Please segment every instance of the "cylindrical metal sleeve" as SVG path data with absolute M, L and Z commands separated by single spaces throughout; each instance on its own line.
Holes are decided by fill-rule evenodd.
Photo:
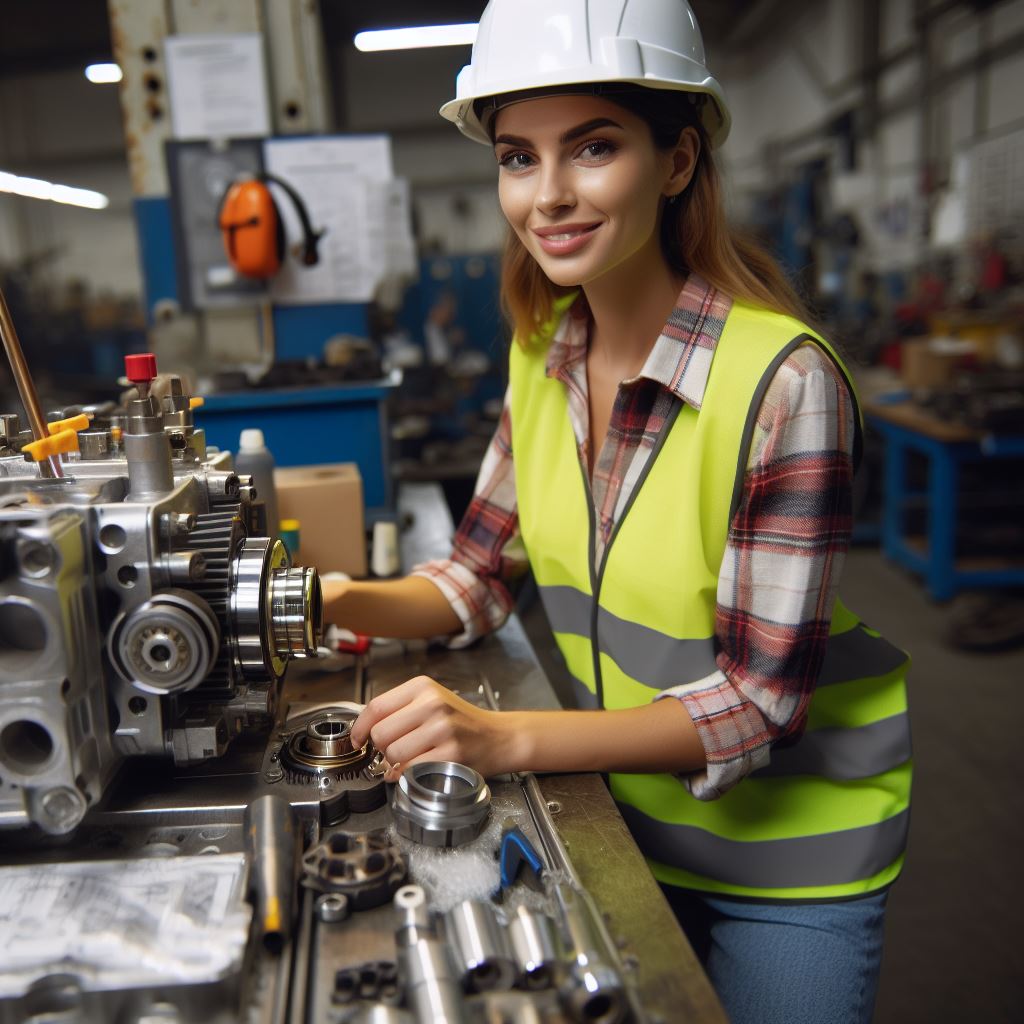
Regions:
M 555 980 L 559 963 L 553 922 L 545 915 L 531 910 L 521 904 L 511 917 L 508 926 L 509 940 L 522 986 L 528 989 L 540 989 L 550 986 Z
M 596 919 L 597 911 L 586 895 L 566 883 L 555 885 L 555 893 L 561 912 L 570 963 L 562 988 L 563 1001 L 572 1018 L 584 1024 L 617 1024 L 627 1015 L 629 1004 L 623 981 L 614 964 L 614 957 L 604 940 L 603 930 Z
M 447 935 L 454 949 L 464 986 L 471 991 L 482 992 L 511 988 L 516 977 L 509 948 L 493 907 L 480 901 L 466 900 L 450 910 L 445 917 Z
M 399 942 L 399 963 L 405 983 L 408 1002 L 419 1024 L 468 1024 L 461 988 L 445 945 L 438 939 L 421 937 L 406 945 Z
M 163 494 L 171 490 L 174 482 L 170 444 L 167 436 L 162 429 L 151 433 L 139 434 L 124 433 L 123 438 L 124 449 L 128 464 L 129 486 L 130 493 L 133 498 Z

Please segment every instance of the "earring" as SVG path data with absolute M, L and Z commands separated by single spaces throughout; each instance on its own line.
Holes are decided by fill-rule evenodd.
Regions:
M 673 205 L 677 202 L 679 198 L 679 194 L 678 193 L 668 197 L 667 201 L 668 205 Z

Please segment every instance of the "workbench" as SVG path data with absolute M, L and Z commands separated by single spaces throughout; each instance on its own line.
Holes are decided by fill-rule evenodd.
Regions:
M 697 1024 L 725 1024 L 720 1004 L 599 776 L 581 774 L 541 776 L 541 791 L 581 880 L 600 908 L 649 1021 L 658 1024 L 685 1020 Z M 33 850 L 0 847 L 0 863 L 50 863 L 118 857 L 227 853 L 244 849 L 243 813 L 260 789 L 260 767 L 266 736 L 239 736 L 225 757 L 177 771 L 168 761 L 128 760 L 112 793 L 69 843 Z M 360 912 L 342 924 L 327 927 L 314 921 L 311 891 L 303 889 L 294 947 L 275 957 L 258 947 L 248 981 L 249 1024 L 317 1024 L 331 1020 L 331 992 L 336 969 L 394 954 L 394 917 L 390 905 Z M 514 616 L 500 631 L 468 650 L 446 650 L 420 642 L 386 645 L 370 659 L 363 682 L 365 700 L 419 673 L 429 674 L 458 692 L 474 693 L 485 679 L 503 708 L 554 708 L 559 705 L 518 620 Z M 399 500 L 414 524 L 403 536 L 404 565 L 449 553 L 452 524 L 437 485 L 409 485 Z M 356 675 L 352 667 L 328 672 L 318 662 L 292 663 L 285 684 L 282 706 L 339 702 L 355 697 Z M 387 824 L 391 811 L 387 807 L 354 816 L 341 826 L 364 832 Z M 514 779 L 490 779 L 494 798 L 507 801 L 518 786 Z M 235 1019 L 222 1007 L 200 1018 L 207 1024 L 227 1024 Z M 318 814 L 316 793 L 297 812 L 307 823 Z M 0 1022 L 8 1022 L 0 1003 Z
M 1024 564 L 1007 564 L 989 560 L 958 560 L 956 537 L 961 468 L 964 464 L 1024 457 L 1024 437 L 987 434 L 964 425 L 943 419 L 911 400 L 888 403 L 877 400 L 865 404 L 864 412 L 869 423 L 883 436 L 885 444 L 881 538 L 883 552 L 888 559 L 922 576 L 932 598 L 943 602 L 963 590 L 1024 586 Z M 907 505 L 920 495 L 911 490 L 907 477 L 908 454 L 919 453 L 928 461 L 927 529 L 923 544 L 908 535 L 905 526 Z

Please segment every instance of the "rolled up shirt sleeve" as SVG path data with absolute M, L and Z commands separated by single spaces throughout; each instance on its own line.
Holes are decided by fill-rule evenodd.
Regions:
M 507 394 L 498 426 L 483 460 L 471 502 L 456 533 L 450 558 L 429 561 L 414 567 L 411 574 L 430 579 L 441 591 L 462 623 L 462 632 L 443 641 L 452 648 L 464 647 L 502 626 L 515 605 L 508 585 L 527 570 L 528 562 L 519 529 L 511 439 L 511 420 Z
M 730 528 L 718 584 L 715 632 L 718 670 L 703 679 L 665 690 L 657 699 L 679 698 L 694 721 L 706 755 L 706 768 L 682 777 L 690 792 L 702 801 L 718 798 L 748 774 L 769 764 L 773 744 L 797 739 L 805 726 L 808 706 L 825 656 L 833 606 L 852 527 L 851 505 L 854 414 L 848 388 L 831 360 L 816 345 L 797 348 L 780 366 L 760 406 L 739 507 Z

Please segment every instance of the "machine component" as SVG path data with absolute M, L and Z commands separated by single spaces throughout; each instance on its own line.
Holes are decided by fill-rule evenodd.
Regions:
M 230 608 L 235 629 L 233 641 L 237 660 L 244 674 L 259 677 L 267 673 L 280 679 L 290 657 L 303 657 L 318 644 L 319 636 L 313 622 L 322 622 L 321 594 L 315 569 L 289 568 L 289 556 L 281 540 L 250 536 L 243 541 L 231 563 L 230 578 Z
M 400 972 L 404 983 L 407 1002 L 419 1024 L 469 1024 L 458 978 L 458 971 L 451 959 L 447 945 L 439 939 L 427 913 L 424 890 L 417 886 L 405 886 L 396 893 L 394 903 L 404 919 L 396 933 Z
M 348 896 L 340 892 L 322 893 L 315 901 L 315 909 L 318 919 L 323 923 L 328 924 L 339 923 L 349 918 L 351 911 L 350 902 Z
M 347 1024 L 411 1024 L 413 1019 L 408 1012 L 402 1009 L 384 1003 L 361 1006 L 353 1016 L 346 1018 Z
M 299 845 L 297 836 L 295 813 L 287 801 L 273 793 L 256 798 L 247 808 L 244 821 L 247 851 L 251 861 L 251 884 L 255 891 L 257 918 L 264 947 L 274 955 L 280 954 L 286 944 L 295 920 Z
M 562 919 L 565 945 L 571 959 L 561 989 L 561 996 L 566 1009 L 575 1021 L 591 1024 L 615 1024 L 626 1019 L 629 1009 L 629 1001 L 621 975 L 615 964 L 616 958 L 607 944 L 603 926 L 589 897 L 567 884 L 561 882 L 554 887 Z
M 348 909 L 354 911 L 366 910 L 388 902 L 405 879 L 407 870 L 405 860 L 400 851 L 388 841 L 385 829 L 354 835 L 335 833 L 308 851 L 303 859 L 306 885 L 322 892 L 343 894 L 347 897 Z
M 262 774 L 265 781 L 304 794 L 305 787 L 314 786 L 319 790 L 322 825 L 333 825 L 345 820 L 352 813 L 367 813 L 386 803 L 384 771 L 380 756 L 369 741 L 361 747 L 353 748 L 350 737 L 351 727 L 362 707 L 344 701 L 336 705 L 288 716 L 282 729 L 275 734 L 264 755 Z
M 372 961 L 357 966 L 341 969 L 336 972 L 332 1003 L 347 1004 L 360 999 L 381 1004 L 388 1008 L 396 1006 L 401 1002 L 402 995 L 397 964 L 391 961 Z
M 445 916 L 446 934 L 453 947 L 462 975 L 463 987 L 470 992 L 484 992 L 511 988 L 516 978 L 511 953 L 492 904 L 467 899 L 453 908 Z
M 519 972 L 518 983 L 522 988 L 533 991 L 547 988 L 556 982 L 560 960 L 557 951 L 554 924 L 547 916 L 520 905 L 511 916 L 508 925 L 508 935 L 516 966 Z
M 201 596 L 181 590 L 165 590 L 130 612 L 121 614 L 109 634 L 108 651 L 112 662 L 124 680 L 141 691 L 159 696 L 191 690 L 207 677 L 219 652 L 220 640 L 219 624 L 210 607 Z
M 420 844 L 439 847 L 455 847 L 470 841 L 479 835 L 489 815 L 491 797 L 489 788 L 481 775 L 471 768 L 454 762 L 422 762 L 412 766 L 403 773 L 396 788 L 392 808 L 398 834 Z
M 316 570 L 290 567 L 284 549 L 266 537 L 251 536 L 251 489 L 233 472 L 228 453 L 207 454 L 203 432 L 194 426 L 191 400 L 172 377 L 168 396 L 158 398 L 153 357 L 135 356 L 126 365 L 139 395 L 121 412 L 95 407 L 91 421 L 77 409 L 58 411 L 55 438 L 72 435 L 51 476 L 24 455 L 32 442 L 12 413 L 0 418 L 0 678 L 0 829 L 34 825 L 55 836 L 72 831 L 101 796 L 125 757 L 168 754 L 180 766 L 222 755 L 239 732 L 269 724 L 275 714 L 280 679 L 290 659 L 315 656 L 322 628 L 322 606 Z

